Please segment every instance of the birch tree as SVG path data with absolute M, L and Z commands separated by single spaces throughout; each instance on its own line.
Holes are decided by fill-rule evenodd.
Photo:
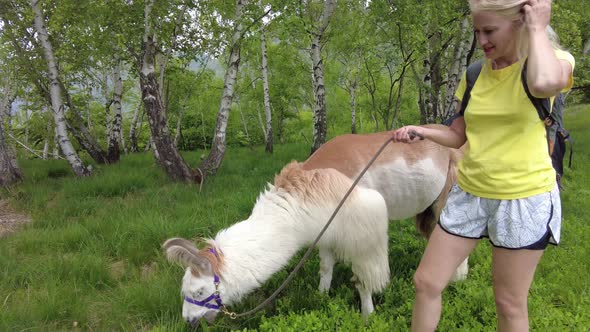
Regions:
M 11 76 L 4 73 L 4 79 L 3 86 L 0 90 L 0 186 L 5 187 L 12 185 L 22 180 L 23 176 L 21 171 L 17 164 L 16 155 L 11 145 L 7 143 L 5 132 L 5 120 L 8 115 L 9 118 L 12 105 L 16 97 L 15 84 L 14 80 L 9 77 Z
M 34 33 L 26 23 L 30 19 L 34 22 L 29 0 L 26 4 L 16 1 L 10 1 L 1 14 L 4 25 L 4 35 L 14 52 L 19 63 L 19 78 L 23 81 L 36 88 L 42 98 L 48 105 L 52 105 L 51 86 L 47 73 L 47 63 L 44 48 L 35 37 Z M 65 124 L 67 129 L 78 142 L 81 147 L 86 150 L 96 163 L 106 163 L 106 155 L 90 133 L 72 100 L 68 86 L 67 79 L 61 76 L 60 72 L 58 82 L 65 101 L 62 105 L 67 106 L 68 112 L 63 111 L 69 118 L 65 118 Z M 66 55 L 74 52 L 63 51 L 59 54 Z M 66 37 L 60 36 L 54 39 L 61 41 Z M 61 15 L 52 15 L 55 19 Z M 53 43 L 51 46 L 53 54 Z M 66 65 L 65 67 L 72 68 Z
M 473 34 L 471 32 L 469 28 L 469 22 L 466 16 L 462 21 L 460 30 L 453 49 L 452 63 L 447 75 L 445 93 L 445 100 L 443 113 L 441 115 L 441 119 L 449 119 L 456 111 L 457 106 L 455 102 L 454 94 L 459 82 L 461 75 L 465 68 L 466 61 L 462 59 L 466 59 Z
M 433 0 L 423 1 L 421 6 L 415 6 L 413 1 L 404 1 L 404 6 L 396 7 L 403 27 L 403 44 L 410 45 L 417 51 L 417 63 L 412 63 L 411 68 L 418 90 L 418 104 L 420 112 L 420 123 L 432 123 L 440 121 L 444 112 L 445 98 L 442 87 L 446 84 L 443 78 L 445 78 L 452 62 L 447 55 L 449 53 L 447 49 L 456 37 L 460 28 L 461 21 L 464 17 L 466 3 L 444 2 Z M 425 19 L 421 21 L 412 20 L 418 15 Z
M 261 52 L 261 69 L 262 73 L 263 89 L 264 107 L 266 123 L 264 132 L 265 144 L 265 151 L 269 153 L 273 153 L 273 133 L 272 118 L 270 98 L 270 94 L 268 74 L 268 69 L 266 40 L 265 23 L 261 22 L 260 34 Z M 258 4 L 262 9 L 262 2 L 263 1 L 259 0 Z
M 142 102 L 141 98 L 140 98 L 135 109 L 130 126 L 129 137 L 130 151 L 133 152 L 138 152 L 137 128 L 138 126 L 139 119 L 141 114 L 143 114 Z
M 248 0 L 237 0 L 234 17 L 234 28 L 231 42 L 229 46 L 230 52 L 227 70 L 225 74 L 221 101 L 216 121 L 214 137 L 209 155 L 203 162 L 199 168 L 209 174 L 215 174 L 220 166 L 224 156 L 226 147 L 226 132 L 232 100 L 234 95 L 236 82 L 240 60 L 240 46 L 244 27 L 243 28 L 242 18 L 244 7 L 248 4 Z
M 352 63 L 343 62 L 348 65 L 353 64 L 353 66 L 347 66 L 348 70 L 345 75 L 347 76 L 342 79 L 343 83 L 342 88 L 347 92 L 349 96 L 349 100 L 351 121 L 351 133 L 356 135 L 357 131 L 357 94 L 359 90 L 359 81 L 361 69 L 362 61 L 362 49 L 359 49 L 355 58 L 354 57 Z M 354 62 L 356 62 L 356 67 L 355 69 Z
M 50 141 L 53 137 L 53 135 L 52 135 L 54 131 L 50 121 L 47 122 L 46 135 L 44 141 L 44 145 L 43 150 L 42 159 L 45 160 L 48 158 L 49 153 Z
M 338 86 L 344 90 L 348 96 L 348 105 L 350 109 L 350 132 L 354 134 L 361 128 L 361 117 L 359 100 L 363 97 L 360 89 L 363 84 L 364 62 L 365 57 L 369 51 L 374 49 L 380 44 L 377 39 L 374 33 L 376 26 L 380 26 L 371 15 L 370 6 L 376 4 L 364 2 L 348 2 L 338 8 L 339 15 L 335 15 L 331 23 L 331 29 L 339 32 L 332 35 L 330 42 L 330 49 L 334 52 L 339 64 Z
M 325 34 L 328 27 L 335 8 L 335 0 L 325 0 L 323 3 L 323 9 L 319 18 L 310 32 L 311 36 L 311 45 L 310 56 L 312 61 L 313 75 L 314 100 L 313 113 L 313 140 L 311 149 L 311 153 L 315 152 L 326 140 L 327 133 L 326 102 L 324 79 L 324 72 L 322 54 L 322 48 L 325 42 Z
M 82 162 L 72 145 L 67 135 L 66 120 L 65 121 L 64 107 L 61 96 L 62 94 L 59 78 L 59 74 L 56 60 L 49 40 L 47 31 L 45 27 L 45 21 L 39 4 L 40 0 L 31 0 L 30 4 L 34 14 L 34 25 L 43 49 L 48 69 L 50 89 L 51 102 L 57 137 L 58 142 L 62 152 L 77 176 L 87 176 L 92 175 L 90 171 Z
M 72 99 L 72 97 L 68 89 L 64 84 L 60 84 L 61 91 L 62 91 L 66 98 L 66 104 L 68 107 L 70 119 L 66 119 L 66 127 L 79 144 L 91 157 L 97 164 L 108 164 L 109 162 L 106 152 L 101 147 L 97 141 L 92 135 L 84 124 L 84 120 Z
M 115 66 L 113 74 L 114 88 L 112 101 L 114 106 L 111 129 L 109 133 L 108 149 L 108 157 L 109 163 L 118 162 L 120 158 L 120 145 L 121 137 L 122 115 L 121 109 L 122 107 L 121 103 L 122 99 L 123 87 L 121 73 L 121 60 L 117 60 Z
M 155 0 L 148 0 L 145 4 L 144 22 L 145 28 L 143 39 L 141 59 L 141 66 L 139 71 L 143 102 L 149 119 L 150 126 L 153 143 L 157 149 L 154 153 L 156 159 L 170 177 L 174 180 L 192 183 L 201 181 L 203 178 L 190 168 L 176 149 L 174 145 L 167 126 L 167 120 L 163 105 L 155 67 L 156 49 L 156 37 L 152 29 L 151 17 L 151 13 Z
M 438 46 L 440 42 L 441 35 L 440 31 L 436 31 L 428 37 L 427 46 L 427 55 L 423 62 L 422 73 L 423 71 L 423 85 L 425 88 L 423 107 L 421 114 L 421 124 L 434 123 L 438 113 L 438 102 L 440 85 L 440 57 L 438 51 Z

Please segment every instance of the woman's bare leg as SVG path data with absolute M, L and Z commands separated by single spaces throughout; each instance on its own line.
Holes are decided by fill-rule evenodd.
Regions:
M 414 282 L 416 294 L 412 318 L 412 331 L 434 331 L 439 321 L 441 312 L 441 296 L 442 292 L 449 282 L 459 264 L 465 259 L 478 243 L 478 240 L 464 238 L 452 235 L 442 230 L 438 224 L 430 237 L 424 254 L 417 270 L 414 276 Z
M 512 250 L 500 248 L 493 248 L 492 255 L 492 270 L 494 291 L 498 321 L 498 331 L 528 331 L 529 327 L 527 302 L 529 289 L 532 282 L 537 265 L 544 251 L 542 250 Z

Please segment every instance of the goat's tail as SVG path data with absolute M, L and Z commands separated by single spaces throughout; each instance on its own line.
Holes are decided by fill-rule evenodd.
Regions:
M 428 238 L 434 229 L 439 220 L 440 215 L 447 201 L 449 193 L 457 178 L 457 167 L 458 161 L 461 157 L 461 152 L 458 150 L 451 150 L 449 161 L 449 165 L 445 184 L 441 192 L 435 201 L 427 209 L 416 215 L 416 229 L 426 238 Z

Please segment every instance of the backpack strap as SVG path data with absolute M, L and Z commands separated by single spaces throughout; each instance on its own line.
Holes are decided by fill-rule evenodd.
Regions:
M 570 141 L 570 149 L 568 167 L 571 168 L 573 155 L 573 148 L 574 142 L 572 137 L 571 137 L 569 132 L 559 125 L 557 129 L 556 135 L 561 135 L 565 143 L 566 142 Z
M 476 81 L 478 77 L 481 72 L 483 66 L 484 60 L 479 60 L 469 65 L 466 71 L 466 88 L 463 94 L 461 101 L 461 105 L 460 112 L 454 114 L 449 118 L 444 121 L 443 124 L 450 127 L 455 119 L 464 116 L 464 113 L 469 101 L 471 92 Z
M 484 60 L 479 60 L 469 65 L 466 71 L 466 88 L 464 92 L 463 97 L 461 101 L 461 108 L 460 113 L 462 117 L 468 104 L 470 97 L 471 91 L 478 77 L 481 72 L 483 66 Z
M 527 75 L 527 68 L 528 58 L 524 63 L 523 68 L 521 72 L 521 79 L 525 92 L 537 111 L 540 119 L 544 122 L 546 126 L 550 126 L 555 122 L 551 115 L 551 104 L 549 98 L 538 98 L 532 95 L 528 87 L 526 75 Z

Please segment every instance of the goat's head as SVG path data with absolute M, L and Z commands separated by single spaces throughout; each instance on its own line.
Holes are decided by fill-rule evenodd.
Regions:
M 203 250 L 197 249 L 193 243 L 187 240 L 180 238 L 173 238 L 166 241 L 163 245 L 164 250 L 169 261 L 180 263 L 186 270 L 182 280 L 181 293 L 183 297 L 183 304 L 182 315 L 184 319 L 192 325 L 196 325 L 201 318 L 205 318 L 211 324 L 221 309 L 222 304 L 220 295 L 218 263 L 219 255 L 214 249 L 210 248 Z

